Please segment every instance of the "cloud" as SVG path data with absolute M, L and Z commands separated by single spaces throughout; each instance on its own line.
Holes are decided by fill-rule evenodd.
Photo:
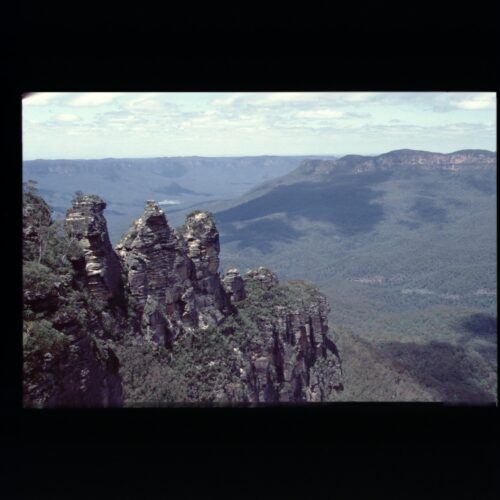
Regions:
M 72 99 L 68 103 L 68 105 L 78 107 L 83 106 L 81 107 L 91 106 L 89 107 L 98 106 L 110 103 L 118 97 L 124 93 L 118 92 L 91 92 L 82 94 Z
M 353 92 L 351 93 L 341 94 L 344 101 L 349 102 L 363 102 L 371 99 L 374 97 L 379 96 L 382 94 L 378 92 Z
M 445 112 L 461 110 L 466 110 L 470 111 L 479 110 L 495 110 L 496 106 L 496 95 L 493 93 L 463 93 L 454 92 L 450 93 L 445 93 L 433 94 L 433 98 L 431 110 L 439 112 Z
M 217 98 L 211 101 L 210 104 L 214 106 L 231 106 L 238 102 L 239 101 L 245 98 L 248 94 L 244 93 L 234 93 L 230 95 L 222 98 Z
M 461 109 L 472 110 L 491 109 L 495 109 L 496 105 L 496 98 L 495 94 L 491 93 L 477 95 L 470 99 L 465 99 L 455 102 L 456 107 Z
M 256 102 L 260 104 L 291 103 L 299 103 L 315 101 L 324 96 L 324 93 L 310 92 L 279 92 L 275 93 L 267 94 Z
M 44 106 L 49 104 L 52 100 L 64 94 L 61 92 L 40 92 L 38 93 L 33 93 L 29 95 L 23 99 L 23 104 L 31 106 Z
M 63 113 L 56 116 L 55 119 L 62 122 L 72 122 L 80 119 L 78 115 L 67 113 Z
M 331 119 L 342 118 L 344 115 L 344 113 L 340 111 L 331 109 L 318 109 L 314 110 L 304 111 L 299 111 L 296 116 L 300 118 L 321 119 Z

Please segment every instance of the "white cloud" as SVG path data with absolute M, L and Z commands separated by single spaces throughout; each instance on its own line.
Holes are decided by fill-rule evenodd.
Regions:
M 331 109 L 317 109 L 315 110 L 301 111 L 297 113 L 297 117 L 301 118 L 318 119 L 331 119 L 340 118 L 344 116 L 343 112 Z
M 77 115 L 68 113 L 64 113 L 57 115 L 55 118 L 56 120 L 64 122 L 72 122 L 80 119 L 79 118 Z
M 210 104 L 214 106 L 229 106 L 233 105 L 238 101 L 246 97 L 249 94 L 243 93 L 235 93 L 228 96 L 221 98 L 217 98 L 211 101 Z
M 480 94 L 469 99 L 465 99 L 455 102 L 456 107 L 463 109 L 471 110 L 490 109 L 495 109 L 496 103 L 496 98 L 495 94 L 491 93 L 484 94 Z
M 47 105 L 54 99 L 64 94 L 60 92 L 40 92 L 38 93 L 33 93 L 23 99 L 23 104 L 31 106 L 43 106 Z
M 322 97 L 325 93 L 311 92 L 276 92 L 264 96 L 256 101 L 257 104 L 269 104 L 292 103 L 299 103 L 315 101 Z
M 377 96 L 381 93 L 375 92 L 351 92 L 353 93 L 342 94 L 343 100 L 349 102 L 362 102 L 370 99 L 375 96 Z
M 98 106 L 112 102 L 114 100 L 122 94 L 121 92 L 93 92 L 82 94 L 74 98 L 67 103 L 71 106 L 83 106 Z

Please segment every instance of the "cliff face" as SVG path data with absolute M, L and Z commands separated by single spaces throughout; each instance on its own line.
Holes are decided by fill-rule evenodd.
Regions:
M 60 347 L 51 346 L 50 350 L 30 352 L 29 348 L 25 350 L 24 387 L 24 402 L 26 407 L 114 407 L 123 405 L 123 393 L 122 382 L 119 372 L 119 361 L 112 348 L 99 343 L 97 339 L 93 338 L 86 332 L 79 329 L 73 334 L 69 334 L 62 328 L 60 343 Z
M 188 255 L 195 267 L 196 279 L 198 287 L 197 300 L 202 313 L 199 319 L 200 325 L 216 324 L 225 316 L 232 312 L 230 301 L 220 279 L 218 271 L 220 246 L 219 239 L 219 234 L 212 216 L 205 212 L 196 212 L 187 217 L 186 222 L 181 230 L 181 237 L 187 243 Z
M 31 260 L 25 262 L 25 403 L 31 406 L 120 406 L 132 393 L 132 403 L 150 403 L 150 394 L 176 402 L 300 402 L 328 400 L 333 393 L 342 389 L 340 360 L 334 344 L 328 337 L 328 305 L 324 296 L 313 287 L 300 282 L 281 285 L 276 274 L 262 267 L 240 276 L 236 269 L 230 269 L 222 280 L 219 274 L 219 234 L 212 216 L 205 212 L 193 212 L 179 230 L 173 231 L 158 203 L 148 201 L 142 216 L 134 222 L 114 251 L 110 244 L 104 215 L 105 202 L 96 196 L 78 196 L 67 213 L 65 224 L 67 237 L 51 235 L 54 255 L 33 260 L 50 232 L 38 228 L 51 223 L 49 212 L 25 206 L 24 234 Z M 35 213 L 42 214 L 35 222 L 29 218 Z
M 341 361 L 334 343 L 328 336 L 328 322 L 327 317 L 330 309 L 325 297 L 313 287 L 303 282 L 295 282 L 280 286 L 275 274 L 264 268 L 246 273 L 245 282 L 248 297 L 241 306 L 241 312 L 252 315 L 260 334 L 260 342 L 252 345 L 248 352 L 248 363 L 242 376 L 251 389 L 251 400 L 259 402 L 299 402 L 328 401 L 331 396 L 342 389 L 342 380 Z M 265 311 L 259 310 L 258 305 L 267 302 L 268 306 Z
M 155 341 L 161 345 L 170 346 L 174 339 L 186 329 L 201 328 L 217 324 L 232 311 L 229 298 L 222 286 L 218 273 L 219 236 L 212 219 L 202 212 L 187 219 L 184 231 L 179 235 L 169 226 L 163 211 L 155 202 L 148 202 L 143 215 L 132 226 L 117 246 L 117 252 L 121 262 L 124 274 L 125 292 L 129 300 L 129 308 L 136 316 L 140 332 L 147 338 Z
M 37 196 L 27 193 L 24 200 L 22 212 L 23 222 L 22 232 L 23 236 L 23 258 L 28 259 L 35 258 L 37 251 L 39 252 L 41 244 L 43 244 L 42 235 L 52 223 L 51 216 L 51 212 L 50 208 L 44 200 Z
M 102 199 L 96 196 L 81 196 L 75 200 L 72 207 L 67 212 L 65 222 L 67 231 L 69 236 L 78 240 L 83 252 L 85 263 L 85 272 L 88 288 L 95 297 L 107 302 L 119 301 L 122 295 L 121 271 L 120 264 L 110 242 L 106 221 L 103 214 L 106 204 Z
M 472 172 L 476 170 L 489 169 L 496 167 L 496 154 L 488 151 L 474 150 L 464 150 L 446 154 L 405 149 L 393 151 L 377 156 L 348 155 L 335 160 L 303 160 L 299 167 L 281 182 L 285 184 L 294 181 L 311 179 L 318 180 L 328 180 L 332 175 L 351 174 L 358 174 L 366 172 L 385 172 L 406 170 L 410 171 L 431 170 L 450 172 Z
M 235 303 L 240 301 L 246 298 L 245 285 L 243 279 L 236 268 L 232 268 L 227 271 L 224 276 L 223 281 L 223 286 L 230 298 L 231 302 Z
M 23 339 L 24 361 L 24 404 L 29 407 L 68 407 L 123 406 L 122 382 L 119 373 L 119 362 L 112 348 L 95 336 L 101 327 L 98 312 L 88 300 L 84 289 L 80 289 L 80 283 L 86 279 L 85 267 L 80 265 L 84 260 L 83 255 L 73 254 L 74 261 L 67 254 L 71 243 L 58 232 L 50 217 L 50 211 L 41 198 L 33 194 L 25 196 L 23 211 L 24 247 L 23 277 L 24 281 L 23 297 L 24 305 Z

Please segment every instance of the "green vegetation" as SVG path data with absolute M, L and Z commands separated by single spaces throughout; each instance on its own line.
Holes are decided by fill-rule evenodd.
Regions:
M 45 364 L 57 366 L 59 360 L 66 357 L 71 350 L 72 345 L 82 333 L 89 335 L 93 340 L 97 352 L 102 354 L 101 358 L 105 359 L 106 352 L 97 345 L 97 337 L 117 337 L 121 332 L 121 328 L 114 317 L 107 312 L 108 306 L 91 296 L 86 287 L 84 278 L 79 267 L 74 265 L 82 259 L 83 253 L 77 241 L 67 236 L 61 223 L 52 221 L 50 208 L 37 193 L 35 183 L 25 183 L 23 211 L 24 250 L 23 255 L 23 290 L 24 298 L 23 321 L 24 387 L 26 403 L 43 404 L 43 398 L 49 397 L 48 393 L 44 394 L 40 403 L 38 394 L 36 401 L 31 400 L 32 388 L 41 385 L 52 384 L 50 376 L 46 374 Z
M 195 403 L 206 404 L 221 401 L 228 401 L 229 395 L 226 391 L 232 386 L 236 387 L 240 385 L 239 373 L 239 360 L 234 349 L 237 344 L 236 337 L 223 334 L 218 328 L 209 328 L 185 333 L 178 338 L 171 350 L 129 335 L 115 347 L 121 363 L 121 371 L 125 392 L 125 401 L 127 405 L 156 405 L 176 403 Z
M 216 328 L 198 329 L 183 333 L 174 343 L 173 348 L 169 350 L 130 334 L 114 346 L 121 363 L 121 373 L 124 383 L 126 404 L 133 406 L 147 403 L 153 405 L 176 403 L 195 403 L 206 404 L 231 401 L 248 401 L 248 389 L 241 380 L 241 370 L 247 366 L 249 353 L 263 352 L 269 348 L 268 341 L 256 324 L 263 320 L 274 321 L 276 317 L 276 307 L 280 306 L 289 309 L 302 306 L 318 293 L 312 285 L 302 282 L 274 286 L 271 290 L 265 290 L 259 283 L 249 282 L 247 286 L 247 299 L 238 303 L 238 314 L 228 317 Z M 322 371 L 321 362 L 318 366 L 318 374 Z

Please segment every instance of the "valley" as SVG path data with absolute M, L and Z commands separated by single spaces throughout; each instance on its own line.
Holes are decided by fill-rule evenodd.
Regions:
M 331 307 L 329 321 L 342 358 L 346 381 L 340 400 L 404 400 L 486 402 L 496 393 L 497 345 L 497 275 L 496 154 L 480 150 L 468 150 L 446 155 L 401 149 L 379 156 L 349 155 L 338 160 L 329 158 L 273 157 L 228 159 L 202 158 L 158 159 L 145 161 L 99 160 L 89 163 L 75 161 L 25 162 L 24 177 L 38 180 L 41 193 L 63 214 L 76 190 L 95 192 L 110 199 L 106 212 L 112 244 L 116 243 L 132 219 L 141 215 L 146 198 L 159 200 L 171 225 L 178 226 L 192 209 L 211 210 L 221 235 L 221 275 L 234 266 L 243 273 L 264 263 L 284 280 L 306 280 L 316 284 L 326 296 Z

